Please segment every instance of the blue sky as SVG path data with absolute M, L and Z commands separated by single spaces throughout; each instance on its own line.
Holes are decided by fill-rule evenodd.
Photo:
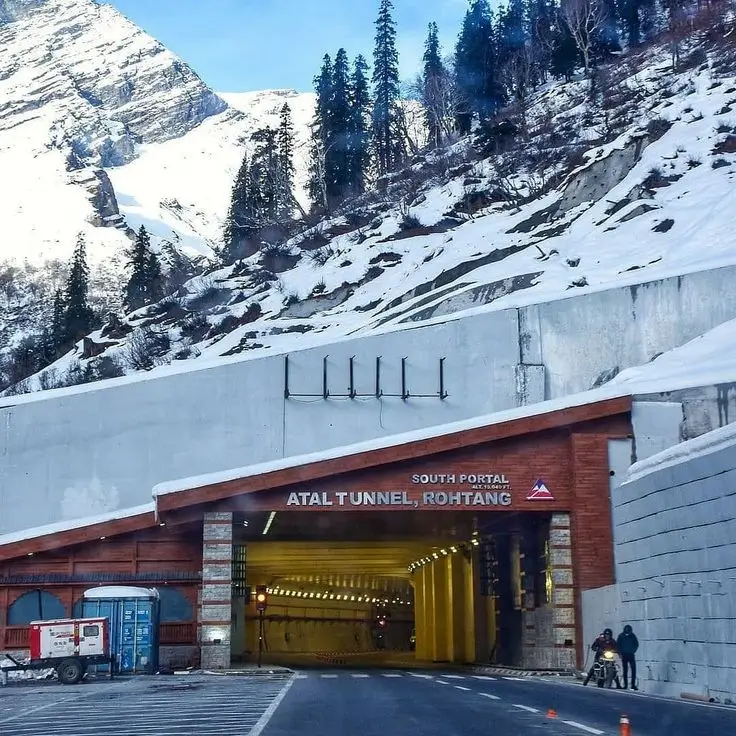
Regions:
M 310 90 L 322 56 L 344 46 L 351 57 L 362 52 L 370 58 L 378 0 L 106 0 L 180 56 L 216 91 L 245 91 L 278 88 L 294 88 L 300 91 Z M 402 77 L 413 76 L 419 68 L 428 23 L 433 20 L 438 23 L 446 52 L 451 51 L 468 0 L 394 0 Z

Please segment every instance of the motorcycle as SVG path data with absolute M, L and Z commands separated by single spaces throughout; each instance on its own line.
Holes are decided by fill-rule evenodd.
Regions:
M 604 651 L 594 665 L 594 678 L 599 688 L 611 688 L 618 675 L 617 666 L 615 658 L 615 652 L 609 649 Z

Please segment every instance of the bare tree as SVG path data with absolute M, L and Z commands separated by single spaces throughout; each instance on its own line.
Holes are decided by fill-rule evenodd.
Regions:
M 561 9 L 561 15 L 582 55 L 586 77 L 589 76 L 592 49 L 596 33 L 601 30 L 607 19 L 607 13 L 603 0 L 564 0 Z

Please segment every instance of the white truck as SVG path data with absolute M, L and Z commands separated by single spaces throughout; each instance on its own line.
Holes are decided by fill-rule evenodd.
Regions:
M 55 670 L 61 684 L 75 684 L 81 681 L 89 665 L 111 664 L 109 620 L 105 618 L 81 618 L 31 622 L 29 626 L 29 659 L 21 662 L 7 654 L 3 655 L 14 664 L 7 666 L 2 666 L 5 681 L 7 672 L 48 669 Z

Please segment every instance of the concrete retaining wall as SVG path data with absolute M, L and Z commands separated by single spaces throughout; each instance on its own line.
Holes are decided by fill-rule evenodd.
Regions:
M 686 455 L 691 442 L 650 459 L 651 469 L 613 490 L 617 585 L 583 593 L 583 616 L 586 641 L 607 624 L 619 632 L 623 624 L 630 623 L 640 639 L 639 670 L 642 688 L 650 692 L 678 696 L 684 691 L 713 696 L 723 702 L 736 698 L 736 427 L 719 430 L 714 436 L 724 433 L 730 438 L 711 449 L 699 450 L 692 458 Z M 679 452 L 682 457 L 656 464 L 657 458 Z M 703 444 L 711 435 L 699 438 Z
M 321 347 L 295 351 L 289 357 L 291 394 L 315 394 L 284 399 L 284 355 L 236 359 L 220 365 L 176 373 L 172 370 L 93 385 L 0 400 L 0 534 L 150 502 L 151 487 L 163 481 L 229 469 L 477 416 L 589 389 L 603 377 L 626 367 L 641 364 L 736 316 L 736 268 L 726 268 L 556 301 L 346 340 Z M 346 398 L 349 384 L 348 360 L 355 355 L 355 399 Z M 445 357 L 446 400 L 439 401 L 439 359 Z M 375 398 L 375 364 L 381 355 L 382 398 Z M 401 400 L 401 357 L 406 357 L 407 401 Z M 325 355 L 330 399 L 321 398 Z

